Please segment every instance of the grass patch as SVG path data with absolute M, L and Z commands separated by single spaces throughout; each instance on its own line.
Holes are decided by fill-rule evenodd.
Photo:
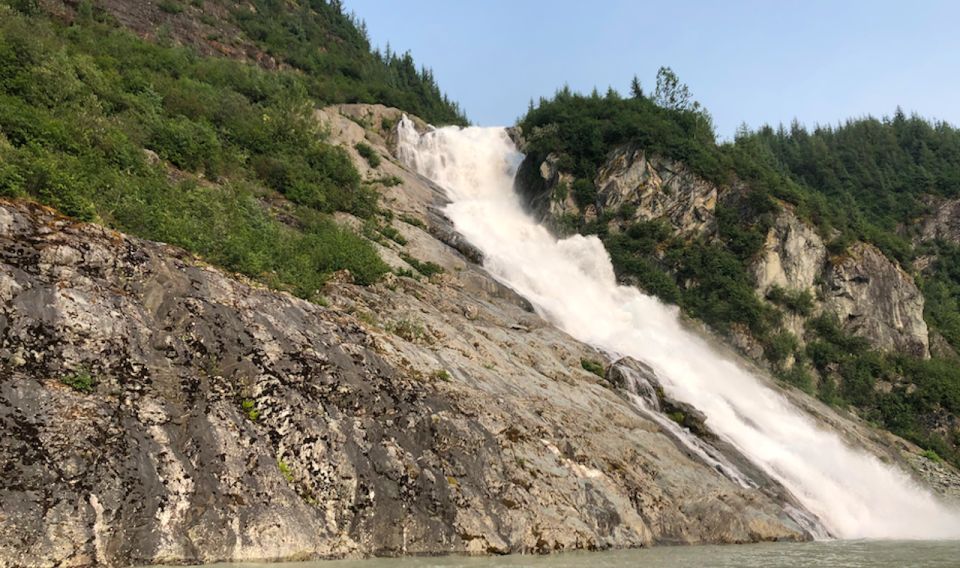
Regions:
M 428 229 L 426 223 L 419 219 L 408 214 L 402 214 L 398 217 L 401 221 L 408 224 L 419 228 L 422 230 L 427 231 Z

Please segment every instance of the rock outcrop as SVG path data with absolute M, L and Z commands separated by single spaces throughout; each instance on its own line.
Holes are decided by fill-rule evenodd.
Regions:
M 814 229 L 796 217 L 792 212 L 785 210 L 778 215 L 768 233 L 762 250 L 753 268 L 758 292 L 764 296 L 774 285 L 789 290 L 812 291 L 818 278 L 822 273 L 827 252 L 824 242 Z
M 722 189 L 692 173 L 685 165 L 659 156 L 652 156 L 640 148 L 628 146 L 614 151 L 599 170 L 594 181 L 598 192 L 598 202 L 602 210 L 614 212 L 624 205 L 630 206 L 633 211 L 630 220 L 665 219 L 679 232 L 700 234 L 711 230 L 715 223 L 715 211 Z
M 782 327 L 802 342 L 806 332 L 806 320 L 825 311 L 836 315 L 845 330 L 869 340 L 874 347 L 924 357 L 929 356 L 928 330 L 923 317 L 924 299 L 911 276 L 872 245 L 856 242 L 846 254 L 830 260 L 825 242 L 815 229 L 797 217 L 789 206 L 784 204 L 769 230 L 760 253 L 750 268 L 755 279 L 757 294 L 764 299 L 775 285 L 792 294 L 808 292 L 816 299 L 810 314 L 784 313 Z M 736 186 L 725 188 L 703 180 L 683 165 L 651 154 L 630 145 L 612 151 L 593 181 L 597 190 L 596 204 L 583 209 L 577 205 L 570 191 L 574 178 L 560 167 L 561 159 L 552 153 L 541 161 L 529 156 L 521 166 L 518 176 L 518 189 L 532 211 L 547 224 L 562 231 L 563 217 L 571 215 L 590 221 L 602 214 L 628 212 L 610 221 L 612 230 L 634 221 L 658 219 L 668 222 L 676 234 L 686 237 L 715 235 L 716 220 L 715 213 L 718 202 L 740 191 Z M 954 214 L 959 202 L 946 202 L 924 227 L 924 236 L 949 239 L 960 235 Z M 731 339 L 742 353 L 756 360 L 763 358 L 763 349 L 747 330 L 732 329 Z
M 955 244 L 960 244 L 960 199 L 931 203 L 933 210 L 932 214 L 925 218 L 920 227 L 920 240 L 924 241 L 941 240 Z
M 573 195 L 574 177 L 560 167 L 560 157 L 550 153 L 540 162 L 534 157 L 524 160 L 518 175 L 518 189 L 529 207 L 542 221 L 555 228 L 563 225 L 562 218 L 569 215 L 582 216 L 588 221 L 594 220 L 602 213 L 628 213 L 623 222 L 659 219 L 667 220 L 677 233 L 702 234 L 712 231 L 715 226 L 715 209 L 724 189 L 695 175 L 683 164 L 658 156 L 654 156 L 637 147 L 627 146 L 613 151 L 592 180 L 597 192 L 596 202 L 580 207 Z
M 864 243 L 855 243 L 843 255 L 831 260 L 824 275 L 824 309 L 836 314 L 845 330 L 866 338 L 874 345 L 883 349 L 894 350 L 922 357 L 929 357 L 928 329 L 923 316 L 924 300 L 912 277 L 887 258 L 875 246 Z

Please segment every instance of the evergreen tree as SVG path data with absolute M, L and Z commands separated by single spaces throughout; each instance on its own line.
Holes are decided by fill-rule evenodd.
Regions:
M 641 83 L 637 75 L 634 75 L 631 81 L 630 89 L 631 91 L 631 95 L 633 98 L 640 99 L 644 98 L 644 95 Z

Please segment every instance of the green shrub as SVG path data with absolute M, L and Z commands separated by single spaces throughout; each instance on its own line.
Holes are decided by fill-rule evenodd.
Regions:
M 405 253 L 401 253 L 400 257 L 415 270 L 424 276 L 428 278 L 434 275 L 444 272 L 444 268 L 439 265 L 430 261 L 421 261 Z
M 407 242 L 406 238 L 401 235 L 397 229 L 390 225 L 384 225 L 379 228 L 379 232 L 388 238 L 401 245 L 405 245 Z
M 775 285 L 770 288 L 765 297 L 772 302 L 782 306 L 794 313 L 803 316 L 810 316 L 814 307 L 814 295 L 808 290 L 787 290 L 779 286 Z
M 941 457 L 937 453 L 936 451 L 932 450 L 924 450 L 921 455 L 925 458 L 932 461 L 939 463 L 943 461 Z
M 381 162 L 381 157 L 371 146 L 363 142 L 358 142 L 355 146 L 355 148 L 358 152 L 367 162 L 372 168 L 376 168 L 380 166 Z
M 602 362 L 586 358 L 582 358 L 580 363 L 582 368 L 587 371 L 603 379 L 605 371 L 604 366 Z
M 261 413 L 257 410 L 255 401 L 248 399 L 244 399 L 241 403 L 241 408 L 244 414 L 249 420 L 253 421 L 257 421 Z
M 427 339 L 427 332 L 423 325 L 419 322 L 404 318 L 390 323 L 387 327 L 388 331 L 408 341 L 413 342 L 422 341 Z
M 419 228 L 422 230 L 427 231 L 428 229 L 427 224 L 420 220 L 420 219 L 407 214 L 401 214 L 399 217 L 400 220 L 408 224 Z
M 90 370 L 82 369 L 73 373 L 61 377 L 60 381 L 64 384 L 79 392 L 87 394 L 94 392 L 97 382 L 96 378 L 92 375 Z
M 184 6 L 175 0 L 160 0 L 157 5 L 159 9 L 163 12 L 170 14 L 178 14 L 183 12 Z

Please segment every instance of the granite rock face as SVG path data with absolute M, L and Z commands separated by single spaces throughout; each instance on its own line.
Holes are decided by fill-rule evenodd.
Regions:
M 595 182 L 598 194 L 598 202 L 602 210 L 616 211 L 625 204 L 634 208 L 631 220 L 644 220 L 661 219 L 668 221 L 678 232 L 699 234 L 712 230 L 715 224 L 715 209 L 723 189 L 695 175 L 683 164 L 661 157 L 648 155 L 643 149 L 627 146 L 613 152 L 602 167 L 598 170 Z
M 928 328 L 923 316 L 924 300 L 912 277 L 887 258 L 873 245 L 862 243 L 854 243 L 847 252 L 829 264 L 824 276 L 824 308 L 837 315 L 844 328 L 853 333 L 867 338 L 874 345 L 883 349 L 894 350 L 922 357 L 929 357 Z
M 541 319 L 526 300 L 491 277 L 442 213 L 443 191 L 400 165 L 394 156 L 388 126 L 399 116 L 393 109 L 349 105 L 317 113 L 332 141 L 350 150 L 363 139 L 385 159 L 376 169 L 351 153 L 366 180 L 395 175 L 401 182 L 380 188 L 383 204 L 396 214 L 391 223 L 407 242 L 378 245 L 382 257 L 393 267 L 409 269 L 401 253 L 440 265 L 445 271 L 428 279 L 393 276 L 369 288 L 353 285 L 348 274 L 337 275 L 323 291 L 330 307 L 319 306 L 218 271 L 176 249 L 67 219 L 37 205 L 0 201 L 0 558 L 0 566 L 102 566 L 415 554 L 536 552 L 645 546 L 661 543 L 718 543 L 810 538 L 789 514 L 792 498 L 710 433 L 709 418 L 657 395 L 655 376 L 639 361 L 627 366 L 644 376 L 656 405 L 684 412 L 686 429 L 638 407 L 623 376 L 624 361 L 606 364 L 608 381 L 583 370 L 581 360 L 606 358 Z M 803 394 L 787 393 L 857 444 L 877 433 L 837 415 Z M 690 451 L 691 435 L 753 480 L 746 487 Z M 888 435 L 867 448 L 891 461 L 917 449 Z M 352 226 L 359 221 L 343 214 L 337 221 Z
M 827 254 L 826 246 L 814 229 L 799 219 L 791 211 L 785 211 L 778 215 L 768 233 L 761 253 L 753 268 L 758 291 L 765 295 L 774 285 L 789 290 L 812 290 L 823 269 Z
M 596 202 L 580 207 L 573 196 L 574 177 L 562 169 L 560 157 L 551 153 L 541 162 L 525 160 L 518 175 L 518 189 L 535 215 L 549 226 L 556 228 L 563 226 L 562 219 L 566 215 L 584 216 L 587 221 L 596 219 L 601 212 L 615 213 L 630 210 L 624 221 L 663 219 L 669 222 L 677 233 L 699 234 L 712 231 L 715 226 L 715 209 L 723 188 L 697 177 L 684 164 L 647 153 L 642 149 L 627 145 L 612 152 L 598 171 L 593 182 L 597 191 Z
M 453 249 L 437 246 L 450 264 L 462 263 L 462 275 L 445 274 L 428 283 L 401 277 L 369 289 L 337 282 L 326 289 L 334 310 L 247 284 L 193 260 L 179 250 L 65 219 L 37 206 L 5 202 L 0 205 L 0 450 L 3 466 L 0 494 L 0 566 L 72 566 L 460 552 L 491 553 L 639 546 L 662 542 L 733 542 L 806 537 L 769 495 L 743 488 L 689 456 L 610 387 L 579 368 L 579 358 L 598 355 L 545 323 Z M 430 236 L 416 226 L 404 225 L 405 232 Z
M 960 199 L 954 199 L 931 203 L 933 209 L 932 214 L 924 219 L 920 228 L 920 241 L 930 241 L 940 239 L 955 244 L 960 244 Z

